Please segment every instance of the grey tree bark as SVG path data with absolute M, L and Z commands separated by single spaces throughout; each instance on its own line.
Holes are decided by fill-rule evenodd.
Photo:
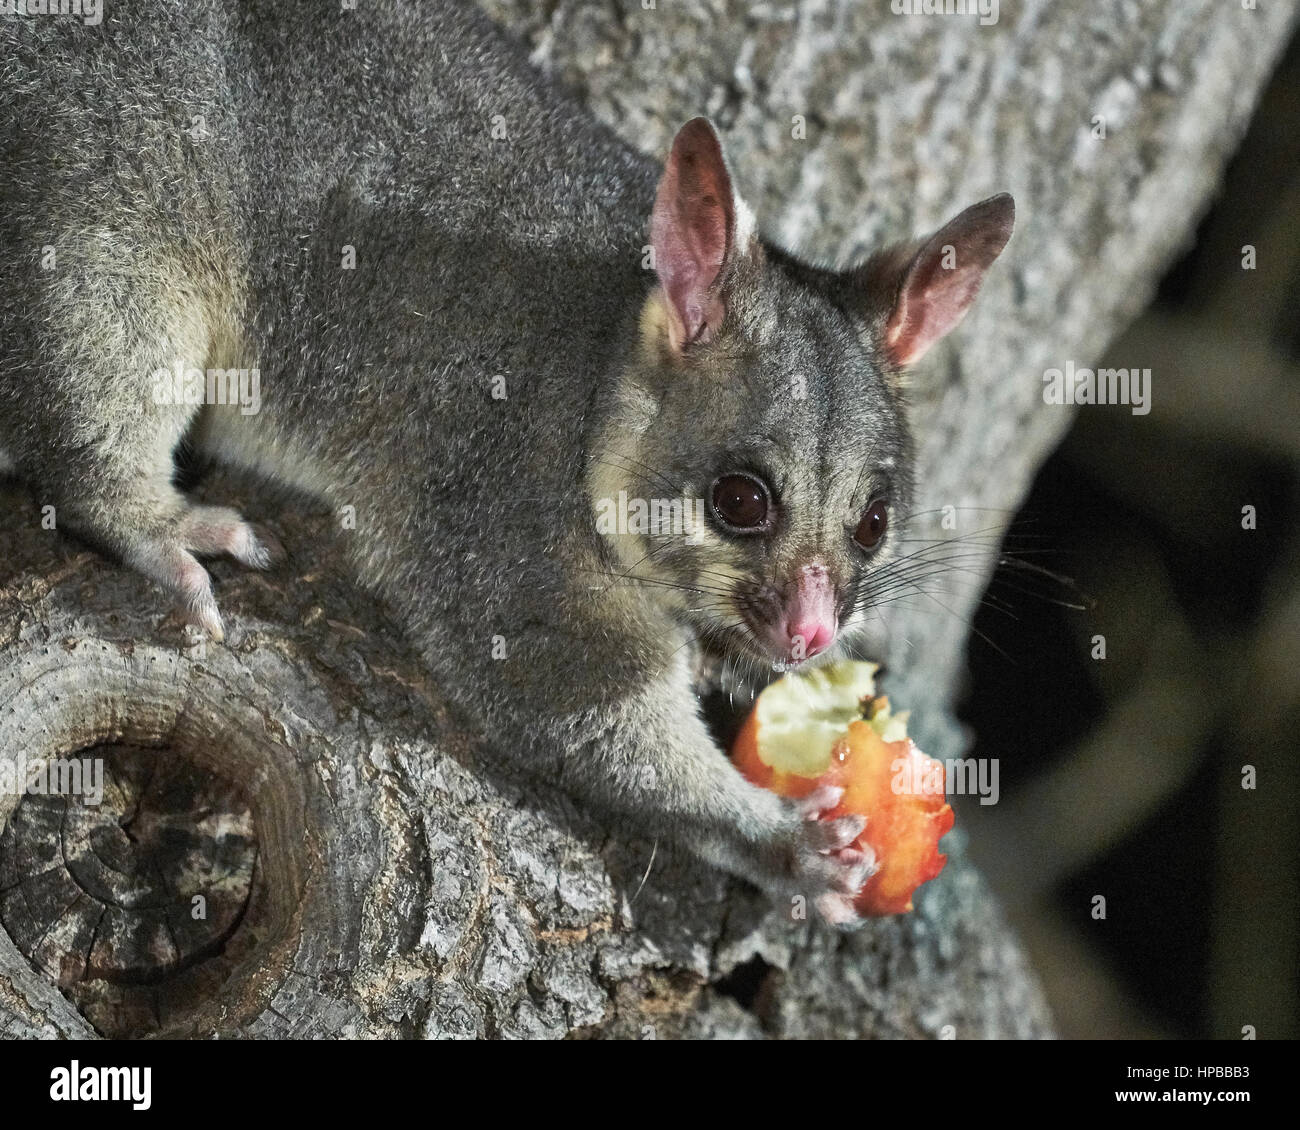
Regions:
M 452 717 L 392 623 L 338 572 L 329 516 L 248 494 L 242 485 L 214 477 L 201 491 L 270 520 L 292 552 L 289 564 L 264 577 L 216 564 L 228 642 L 203 646 L 182 633 L 150 586 L 42 526 L 40 507 L 15 485 L 0 486 L 0 766 L 101 757 L 109 775 L 99 807 L 60 796 L 0 794 L 0 1035 L 9 1036 L 697 1036 L 1042 1037 L 1052 1028 L 1041 994 L 985 885 L 965 859 L 960 808 L 945 873 L 918 896 L 916 912 L 845 936 L 772 914 L 759 896 L 669 850 L 595 826 L 566 802 L 501 777 L 477 737 Z M 1216 0 L 1008 1 L 990 27 L 969 16 L 896 16 L 884 0 L 749 4 L 739 0 L 620 0 L 484 0 L 485 8 L 531 44 L 537 63 L 579 88 L 593 109 L 639 147 L 661 153 L 678 123 L 704 111 L 722 125 L 739 183 L 771 236 L 808 254 L 845 262 L 880 242 L 932 228 L 963 205 L 1005 188 L 1017 196 L 1019 230 L 968 320 L 914 387 L 922 487 L 917 537 L 965 538 L 959 584 L 890 608 L 881 637 L 895 703 L 912 709 L 916 737 L 933 757 L 959 757 L 967 741 L 951 715 L 971 608 L 994 563 L 1000 531 L 1071 416 L 1043 400 L 1043 370 L 1091 360 L 1145 301 L 1161 269 L 1191 232 L 1295 18 L 1295 0 L 1268 0 L 1255 9 Z M 944 506 L 959 517 L 956 532 L 939 525 Z

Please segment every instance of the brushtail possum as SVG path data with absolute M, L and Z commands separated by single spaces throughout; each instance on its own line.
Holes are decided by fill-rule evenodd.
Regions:
M 681 126 L 662 165 L 626 144 L 545 79 L 478 11 L 458 3 L 257 3 L 238 0 L 116 0 L 95 25 L 61 14 L 0 18 L 0 466 L 22 477 L 59 522 L 151 580 L 218 641 L 224 629 L 202 557 L 226 554 L 255 569 L 271 566 L 277 546 L 233 510 L 193 502 L 174 486 L 174 454 L 183 440 L 203 457 L 307 490 L 355 517 L 343 534 L 357 578 L 389 603 L 444 690 L 525 771 L 558 783 L 609 821 L 678 842 L 784 900 L 800 897 L 835 924 L 853 922 L 852 896 L 873 863 L 851 848 L 860 821 L 813 819 L 837 798 L 824 790 L 796 805 L 746 783 L 701 720 L 695 678 L 701 654 L 764 670 L 822 662 L 848 645 L 871 609 L 873 578 L 900 550 L 897 519 L 910 505 L 912 462 L 900 375 L 961 319 L 1012 231 L 1013 201 L 1003 194 L 970 207 L 929 238 L 892 247 L 844 270 L 812 265 L 765 240 L 736 189 L 716 131 L 701 117 Z

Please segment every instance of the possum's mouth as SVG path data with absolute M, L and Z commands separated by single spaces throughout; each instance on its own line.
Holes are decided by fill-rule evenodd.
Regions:
M 695 625 L 697 653 L 697 683 L 707 681 L 720 685 L 739 679 L 748 684 L 757 684 L 759 689 L 774 679 L 790 671 L 807 672 L 844 656 L 838 639 L 826 651 L 799 659 L 791 658 L 764 638 L 761 630 L 745 625 L 706 624 L 702 629 Z
M 799 654 L 790 650 L 788 642 L 776 628 L 763 614 L 768 608 L 738 601 L 737 606 L 745 628 L 736 632 L 750 656 L 756 661 L 769 665 L 776 674 L 815 669 L 840 654 L 838 620 L 832 625 L 832 639 L 812 654 Z
M 710 634 L 710 642 L 698 640 L 694 686 L 702 716 L 712 736 L 721 749 L 731 749 L 748 713 L 762 691 L 789 671 L 796 669 L 801 676 L 813 675 L 814 680 L 834 679 L 834 670 L 843 668 L 846 645 L 840 639 L 827 651 L 801 661 L 784 665 L 756 640 L 749 639 L 745 661 L 736 663 L 736 647 L 724 647 L 715 634 Z M 877 664 L 869 664 L 873 670 L 880 670 Z
M 715 741 L 724 749 L 730 748 L 748 712 L 761 691 L 789 670 L 810 671 L 834 660 L 842 652 L 838 641 L 827 651 L 795 663 L 779 655 L 746 625 L 713 625 L 696 631 L 694 686 L 704 719 Z

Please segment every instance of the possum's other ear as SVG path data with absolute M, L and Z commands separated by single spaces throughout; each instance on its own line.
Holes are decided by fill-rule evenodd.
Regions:
M 718 136 L 707 119 L 699 116 L 683 125 L 676 135 L 657 192 L 651 220 L 651 244 L 661 288 L 660 295 L 670 347 L 679 354 L 693 343 L 707 341 L 716 333 L 727 311 L 723 285 L 727 270 L 738 251 L 744 254 L 753 235 L 753 215 L 735 194 Z
M 1014 224 L 1014 202 L 1011 196 L 1003 192 L 966 209 L 925 241 L 886 249 L 853 272 L 859 288 L 868 291 L 868 308 L 884 315 L 872 328 L 889 363 L 898 370 L 913 364 L 960 322 L 976 297 L 988 268 L 1008 243 Z

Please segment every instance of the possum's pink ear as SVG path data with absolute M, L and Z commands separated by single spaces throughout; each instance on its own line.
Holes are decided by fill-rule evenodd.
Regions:
M 736 242 L 737 206 L 720 142 L 709 120 L 699 116 L 683 125 L 676 135 L 658 189 L 651 220 L 651 238 L 655 267 L 662 287 L 670 342 L 676 352 L 697 341 L 706 341 L 717 332 L 726 311 L 719 285 L 723 270 Z
M 886 253 L 883 261 L 868 265 L 867 270 L 883 268 L 896 288 L 882 330 L 882 343 L 889 361 L 899 369 L 919 361 L 927 351 L 961 321 L 980 289 L 986 271 L 1007 244 L 1014 225 L 1014 203 L 1011 195 L 1002 193 L 969 207 L 921 244 L 909 260 L 901 260 L 900 248 Z

